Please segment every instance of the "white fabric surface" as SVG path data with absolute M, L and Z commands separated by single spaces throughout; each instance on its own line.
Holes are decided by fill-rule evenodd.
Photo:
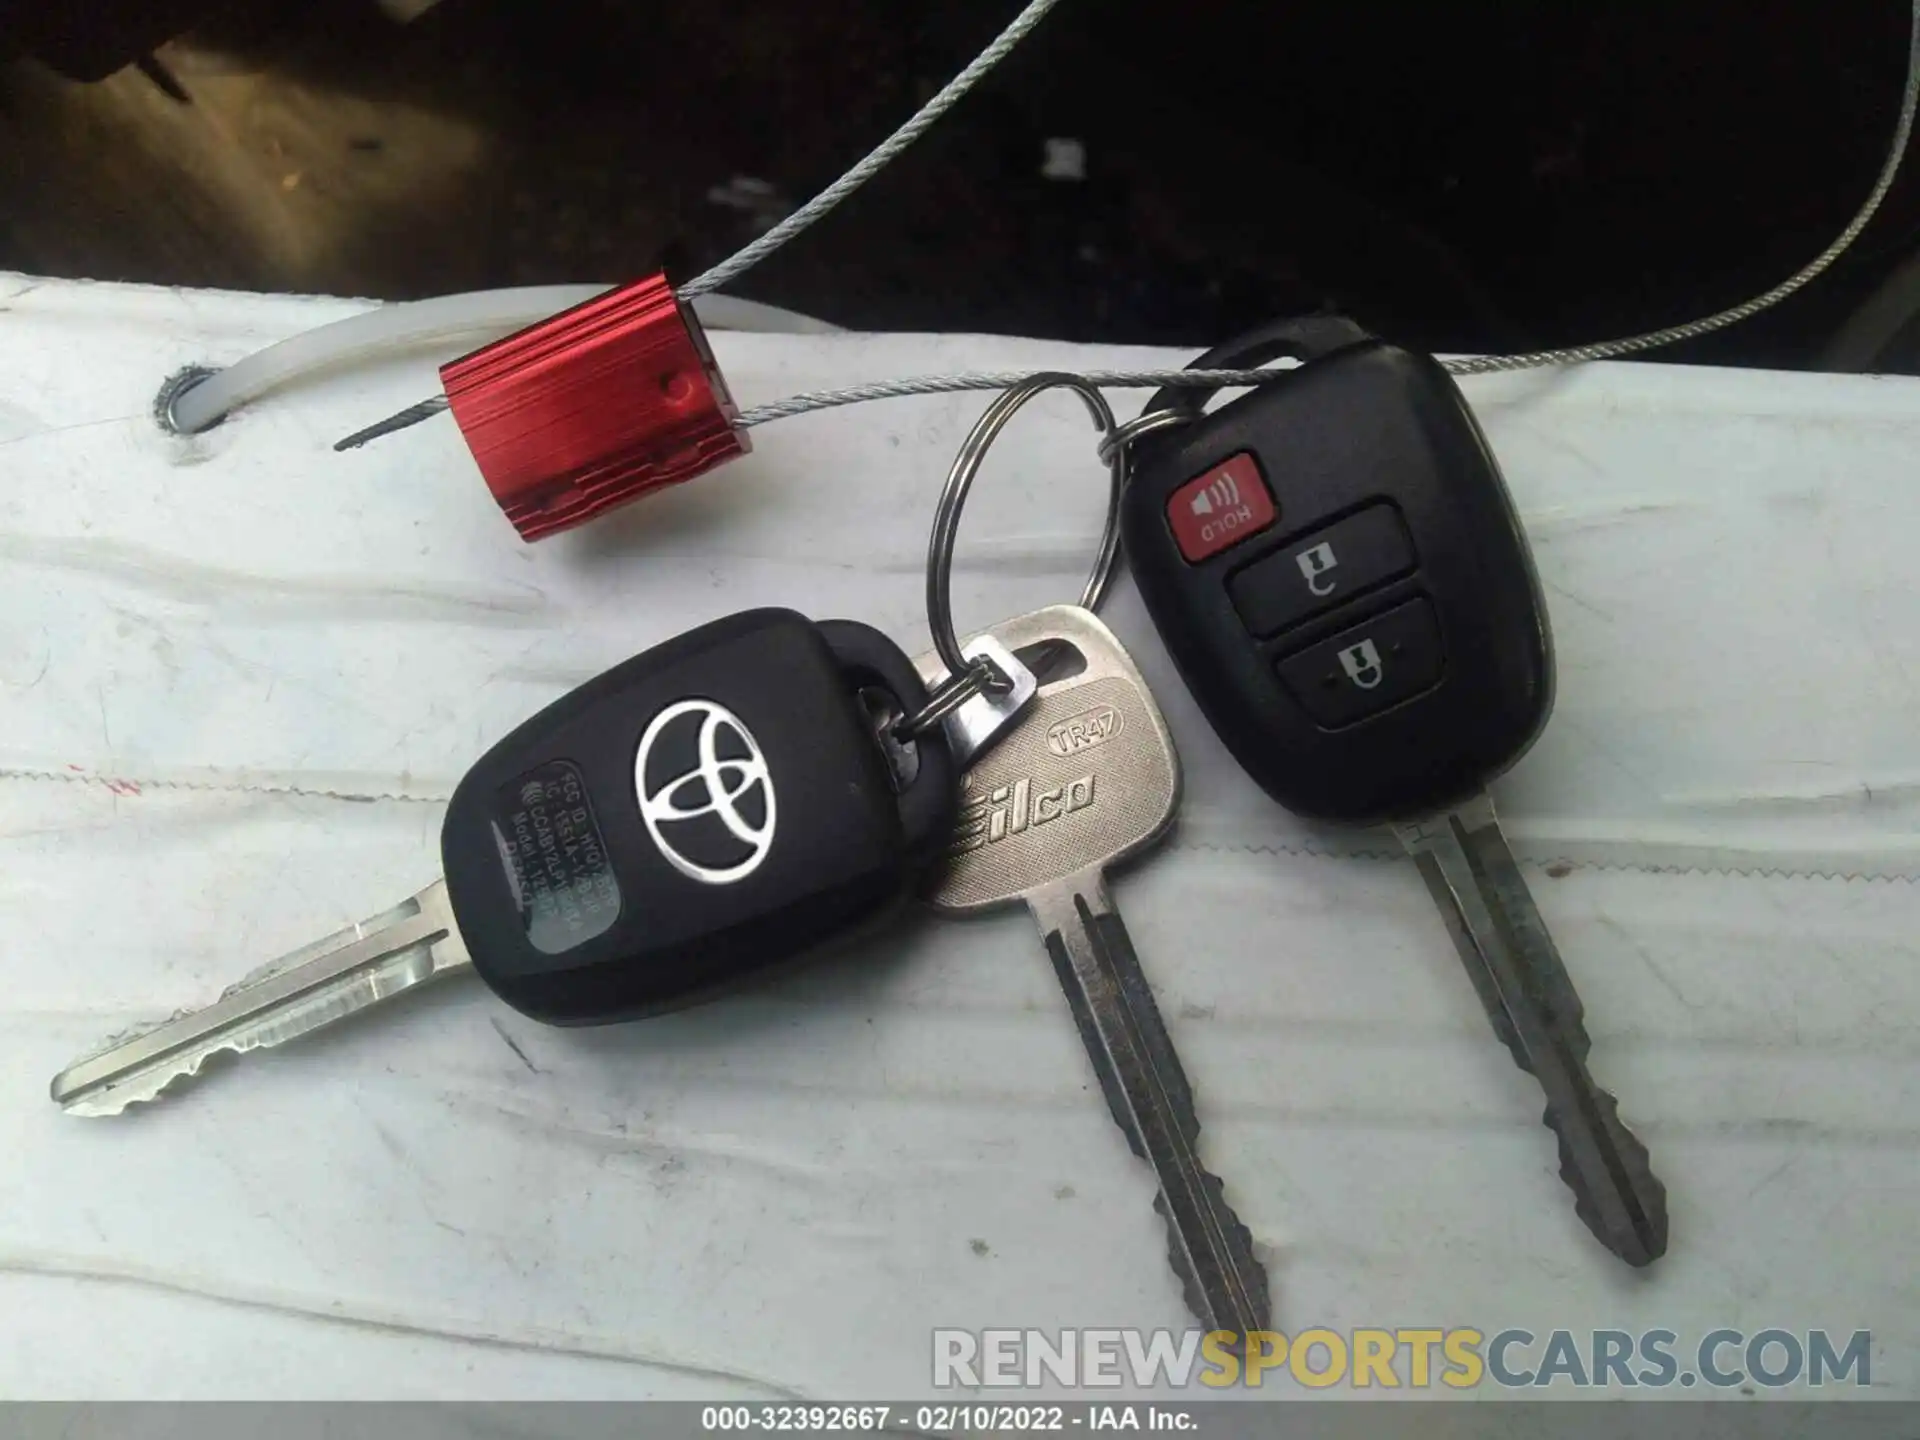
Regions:
M 908 924 L 855 952 L 711 1007 L 602 1032 L 544 1030 L 464 981 L 309 1043 L 249 1060 L 117 1122 L 63 1117 L 44 1094 L 54 1070 L 111 1031 L 209 997 L 259 961 L 392 903 L 434 877 L 441 804 L 469 759 L 548 698 L 699 620 L 760 603 L 865 619 L 922 649 L 922 562 L 935 490 L 984 396 L 892 401 L 767 426 L 736 465 L 538 547 L 517 541 L 445 420 L 342 457 L 328 442 L 432 387 L 425 357 L 329 379 L 188 440 L 162 436 L 147 414 L 160 378 L 350 312 L 346 303 L 0 279 L 0 1208 L 0 1394 L 11 1396 L 917 1396 L 928 1392 L 932 1326 L 1186 1326 L 1146 1176 L 1107 1117 L 1026 917 Z M 1188 800 L 1174 841 L 1115 886 L 1198 1093 L 1209 1157 L 1269 1258 L 1279 1324 L 1673 1328 L 1872 1328 L 1876 1393 L 1920 1396 L 1920 1232 L 1912 1221 L 1920 1164 L 1920 585 L 1920 382 L 1613 365 L 1468 382 L 1534 540 L 1559 645 L 1559 708 L 1541 744 L 1495 792 L 1587 1007 L 1596 1070 L 1652 1149 L 1672 1196 L 1673 1250 L 1650 1274 L 1629 1273 L 1573 1217 L 1533 1085 L 1495 1041 L 1414 871 L 1382 836 L 1308 828 L 1252 793 L 1195 712 L 1125 581 L 1106 613 L 1155 683 L 1187 763 Z M 964 527 L 955 594 L 963 626 L 1076 593 L 1104 487 L 1077 401 L 1037 404 L 992 455 Z M 723 336 L 714 345 L 742 403 L 907 371 L 1182 363 L 1176 354 L 967 336 Z

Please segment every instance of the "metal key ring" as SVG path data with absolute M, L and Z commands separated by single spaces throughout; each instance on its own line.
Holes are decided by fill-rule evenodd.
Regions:
M 1123 450 L 1141 437 L 1165 429 L 1190 423 L 1195 417 L 1181 409 L 1164 408 L 1156 410 L 1148 410 L 1111 430 L 1099 443 L 1098 451 L 1102 460 L 1110 463 L 1114 452 Z
M 1080 395 L 1097 427 L 1103 431 L 1102 456 L 1110 472 L 1110 484 L 1106 520 L 1093 567 L 1078 604 L 1084 609 L 1097 610 L 1110 586 L 1119 544 L 1119 507 L 1129 471 L 1127 446 L 1111 444 L 1116 430 L 1114 415 L 1099 389 L 1081 377 L 1059 372 L 1042 372 L 1003 392 L 978 420 L 955 458 L 939 500 L 929 544 L 926 591 L 929 626 L 935 648 L 949 676 L 933 689 L 926 707 L 898 723 L 901 734 L 921 735 L 976 694 L 1002 691 L 1009 682 L 989 660 L 969 661 L 962 652 L 952 619 L 951 572 L 958 526 L 965 500 L 988 450 L 1018 410 L 1037 395 L 1052 388 L 1070 388 Z

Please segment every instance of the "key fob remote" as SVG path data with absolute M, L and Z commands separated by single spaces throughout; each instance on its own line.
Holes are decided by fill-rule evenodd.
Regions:
M 1250 368 L 1287 355 L 1303 361 L 1295 371 L 1205 415 L 1207 392 L 1162 390 L 1147 408 L 1187 408 L 1194 419 L 1141 438 L 1123 511 L 1123 536 L 1142 596 L 1183 677 L 1212 725 L 1243 768 L 1281 805 L 1316 819 L 1362 823 L 1426 814 L 1471 796 L 1523 755 L 1545 724 L 1554 694 L 1551 639 L 1534 566 L 1497 463 L 1457 386 L 1431 357 L 1384 343 L 1343 318 L 1321 317 L 1272 324 L 1199 357 L 1194 368 Z
M 446 813 L 441 845 L 449 900 L 477 972 L 510 1005 L 548 1024 L 598 1023 L 671 1008 L 798 954 L 895 906 L 948 838 L 958 784 L 943 744 L 924 740 L 889 759 L 870 700 L 877 691 L 896 714 L 923 706 L 927 694 L 909 658 L 883 633 L 852 621 L 815 622 L 789 610 L 762 608 L 717 620 L 636 656 L 553 703 L 494 746 L 460 781 Z

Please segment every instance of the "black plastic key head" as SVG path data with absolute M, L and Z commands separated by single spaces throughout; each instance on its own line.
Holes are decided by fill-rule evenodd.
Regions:
M 551 1024 L 598 1023 L 670 1008 L 801 953 L 894 907 L 948 836 L 958 789 L 947 752 L 936 739 L 889 763 L 869 700 L 877 692 L 897 714 L 919 709 L 927 694 L 911 662 L 887 637 L 867 626 L 768 609 L 738 613 L 679 636 L 609 671 L 541 711 L 490 750 L 457 786 L 443 826 L 442 849 L 449 900 L 478 972 L 510 1005 Z
M 1190 689 L 1234 757 L 1276 801 L 1305 816 L 1358 823 L 1422 815 L 1467 799 L 1522 756 L 1547 721 L 1553 695 L 1552 641 L 1533 563 L 1496 461 L 1456 385 L 1432 357 L 1385 344 L 1344 319 L 1325 317 L 1270 325 L 1199 357 L 1193 368 L 1250 368 L 1287 355 L 1303 361 L 1294 372 L 1204 415 L 1208 391 L 1162 390 L 1148 409 L 1186 408 L 1194 418 L 1140 440 L 1123 512 L 1124 540 L 1146 605 Z

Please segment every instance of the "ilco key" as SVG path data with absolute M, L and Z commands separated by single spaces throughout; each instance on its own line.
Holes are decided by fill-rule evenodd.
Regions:
M 908 657 L 880 631 L 849 621 L 814 622 L 792 611 L 765 608 L 720 619 L 653 648 L 561 698 L 504 738 L 469 771 L 451 798 L 440 838 L 445 876 L 396 908 L 294 953 L 243 980 L 208 1008 L 172 1019 L 74 1064 L 52 1082 L 53 1099 L 77 1114 L 112 1115 L 198 1072 L 209 1057 L 275 1046 L 442 976 L 472 968 L 509 1004 L 540 1021 L 568 1025 L 620 1020 L 695 1001 L 890 911 L 951 836 L 958 767 L 940 730 L 900 740 L 900 718 L 927 714 L 928 692 Z M 965 719 L 968 748 L 989 743 L 1032 690 L 1032 675 L 1015 672 L 997 699 L 948 682 L 949 734 Z
M 1086 610 L 1062 605 L 994 627 L 994 638 L 1023 656 L 1074 654 L 1084 668 L 1041 684 L 1035 706 L 964 778 L 958 828 L 944 864 L 930 873 L 924 896 L 943 914 L 971 914 L 1024 900 L 1034 917 L 1114 1118 L 1134 1151 L 1151 1164 L 1160 1192 L 1155 1204 L 1168 1224 L 1170 1258 L 1191 1309 L 1207 1328 L 1240 1334 L 1270 1328 L 1268 1285 L 1247 1230 L 1227 1203 L 1221 1182 L 1202 1165 L 1193 1095 L 1105 881 L 1106 869 L 1153 846 L 1171 827 L 1181 790 L 1180 766 L 1170 735 L 1139 673 L 1110 631 Z M 941 662 L 931 655 L 920 664 L 935 671 Z
M 1272 798 L 1304 816 L 1354 823 L 1390 822 L 1418 864 L 1500 1039 L 1540 1084 L 1580 1219 L 1619 1258 L 1640 1267 L 1667 1249 L 1666 1195 L 1642 1146 L 1589 1073 L 1581 1003 L 1501 832 L 1484 788 L 1525 754 L 1551 712 L 1554 670 L 1545 607 L 1526 543 L 1496 462 L 1456 386 L 1432 358 L 1386 345 L 1343 319 L 1328 317 L 1268 326 L 1197 359 L 1194 369 L 1247 368 L 1292 355 L 1300 369 L 1206 415 L 1207 391 L 1161 391 L 1124 431 L 1135 435 L 1135 475 L 1123 501 L 1123 532 L 1142 596 L 1183 677 L 1230 752 Z

